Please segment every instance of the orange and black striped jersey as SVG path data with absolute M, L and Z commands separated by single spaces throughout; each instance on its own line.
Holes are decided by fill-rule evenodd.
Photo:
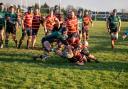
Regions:
M 80 39 L 78 38 L 76 38 L 74 42 L 73 39 L 69 39 L 67 40 L 69 44 L 70 45 L 74 47 L 74 48 L 77 47 L 80 42 Z
M 71 19 L 66 19 L 65 24 L 68 30 L 68 33 L 71 33 L 78 32 L 77 26 L 78 28 L 78 22 L 77 17 L 75 17 Z
M 63 19 L 61 14 L 55 14 L 55 15 L 58 19 L 61 25 L 63 23 Z
M 32 26 L 33 14 L 25 13 L 23 20 L 24 20 L 24 26 L 25 28 L 29 27 L 33 27 Z
M 57 17 L 56 16 L 50 17 L 52 16 L 48 15 L 45 20 L 46 26 L 46 27 L 48 30 L 52 30 L 56 22 Z
M 32 25 L 32 29 L 37 30 L 38 30 L 42 21 L 41 20 L 41 15 L 35 15 L 33 16 Z
M 85 26 L 89 26 L 90 22 L 92 22 L 92 20 L 90 16 L 85 16 L 83 19 L 83 25 Z

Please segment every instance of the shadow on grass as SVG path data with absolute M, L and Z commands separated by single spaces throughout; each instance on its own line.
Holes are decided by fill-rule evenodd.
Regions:
M 123 53 L 127 53 L 128 52 L 128 48 L 125 41 L 122 40 L 122 38 L 119 38 L 117 42 L 115 44 L 115 48 L 116 49 L 112 50 L 111 45 L 111 41 L 109 37 L 103 36 L 92 36 L 92 38 L 94 38 L 99 39 L 95 41 L 94 39 L 94 41 L 90 40 L 89 42 L 91 42 L 89 43 L 94 45 L 91 47 L 90 46 L 91 51 L 96 52 L 100 52 L 98 51 L 105 52 L 110 52 Z M 120 47 L 120 46 L 124 46 L 125 47 Z
M 111 46 L 102 46 L 102 44 L 100 45 L 100 44 L 95 46 L 89 49 L 91 49 L 91 52 L 108 52 L 119 53 L 123 54 L 121 53 L 128 53 L 128 48 L 124 48 L 123 46 L 123 48 L 119 48 L 118 45 L 117 46 L 116 44 L 114 49 L 111 48 Z M 118 47 L 118 48 L 117 49 L 117 47 Z
M 108 36 L 99 35 L 97 36 L 90 36 L 90 39 L 96 39 L 98 40 L 101 39 L 99 40 L 103 39 L 101 40 L 108 39 L 109 38 L 109 34 Z
M 15 63 L 13 62 L 21 63 L 21 66 L 23 62 L 24 63 L 28 64 L 28 66 L 32 67 L 36 68 L 34 67 L 43 68 L 53 68 L 64 69 L 68 69 L 75 70 L 73 69 L 86 70 L 100 70 L 120 72 L 128 72 L 128 62 L 111 62 L 113 61 L 106 62 L 94 63 L 96 62 L 89 63 L 85 63 L 85 65 L 83 66 L 79 66 L 72 63 L 69 63 L 66 59 L 58 57 L 59 56 L 55 56 L 48 59 L 48 60 L 44 62 L 40 61 L 35 61 L 31 59 L 33 58 L 22 58 L 22 57 L 18 59 L 16 57 L 8 58 L 4 57 L 6 58 L 0 58 L 0 62 L 3 63 Z

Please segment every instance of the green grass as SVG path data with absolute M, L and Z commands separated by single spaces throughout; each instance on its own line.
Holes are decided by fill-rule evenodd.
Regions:
M 127 43 L 128 45 L 128 40 L 124 40 L 124 42 L 121 38 L 121 35 L 128 23 L 123 21 L 122 25 L 122 29 L 119 35 L 119 39 L 114 50 L 111 50 L 110 42 L 110 38 L 105 26 L 105 22 L 94 22 L 94 27 L 90 29 L 90 40 L 89 38 L 90 50 L 92 54 L 94 54 L 101 63 L 87 63 L 83 66 L 78 66 L 70 63 L 65 59 L 59 57 L 53 53 L 52 53 L 50 59 L 45 62 L 37 61 L 33 61 L 31 57 L 34 55 L 42 54 L 44 52 L 40 49 L 36 50 L 28 50 L 24 49 L 26 45 L 24 44 L 22 49 L 18 49 L 14 48 L 13 42 L 11 39 L 10 44 L 10 48 L 6 49 L 7 48 L 1 49 L 0 50 L 0 89 L 128 89 L 128 48 Z M 41 48 L 41 44 L 40 41 L 43 35 L 43 31 L 44 30 L 40 29 L 38 40 L 36 45 Z M 19 30 L 17 35 L 18 39 L 21 35 Z

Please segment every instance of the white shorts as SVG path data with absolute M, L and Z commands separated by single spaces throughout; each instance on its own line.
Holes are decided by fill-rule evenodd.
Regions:
M 116 39 L 117 41 L 118 37 L 118 33 L 113 33 L 115 32 L 111 33 L 111 37 L 112 39 Z

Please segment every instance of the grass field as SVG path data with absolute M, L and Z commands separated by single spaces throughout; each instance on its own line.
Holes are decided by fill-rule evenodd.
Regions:
M 124 42 L 121 38 L 121 35 L 124 30 L 128 24 L 128 22 L 123 22 L 122 25 L 122 29 L 119 35 L 119 39 L 114 50 L 111 50 L 110 42 L 110 38 L 105 27 L 105 22 L 94 22 L 94 26 L 90 31 L 90 40 L 89 38 L 90 49 L 91 53 L 95 55 L 99 61 L 102 61 L 99 63 L 87 63 L 83 66 L 78 66 L 70 63 L 65 59 L 59 57 L 52 53 L 50 59 L 44 62 L 40 61 L 33 61 L 31 57 L 34 55 L 42 54 L 44 52 L 40 49 L 36 50 L 29 50 L 25 49 L 25 42 L 22 49 L 18 49 L 14 48 L 13 42 L 11 39 L 9 46 L 11 47 L 7 49 L 6 48 L 2 49 L 0 49 L 0 89 L 128 89 L 128 39 L 124 40 Z M 43 35 L 43 31 L 44 30 L 40 29 L 38 40 L 36 45 L 41 48 L 41 44 L 40 41 Z M 21 35 L 19 30 L 17 35 L 18 39 Z

